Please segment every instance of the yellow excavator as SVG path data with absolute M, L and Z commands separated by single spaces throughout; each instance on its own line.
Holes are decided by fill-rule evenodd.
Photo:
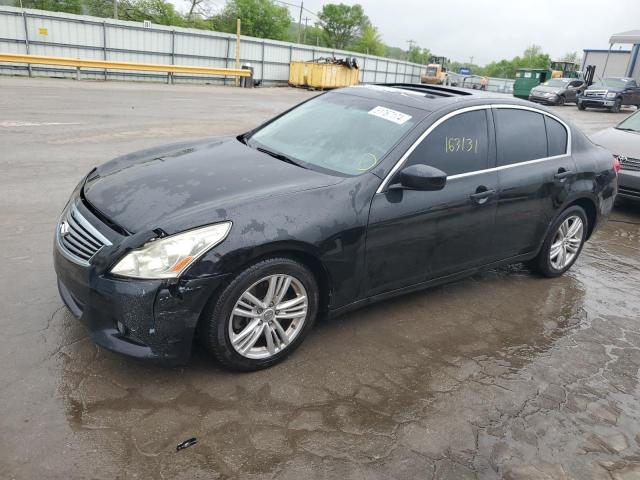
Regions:
M 421 75 L 421 83 L 426 84 L 437 84 L 441 85 L 445 83 L 447 74 L 446 59 L 445 57 L 431 57 L 431 63 L 427 65 L 425 74 Z

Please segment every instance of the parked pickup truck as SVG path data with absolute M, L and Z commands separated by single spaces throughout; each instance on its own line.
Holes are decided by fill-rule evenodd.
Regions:
M 635 80 L 631 78 L 605 78 L 590 86 L 578 97 L 577 102 L 578 109 L 584 110 L 588 107 L 603 108 L 607 108 L 612 112 L 619 113 L 621 105 L 634 105 L 640 108 L 640 88 Z

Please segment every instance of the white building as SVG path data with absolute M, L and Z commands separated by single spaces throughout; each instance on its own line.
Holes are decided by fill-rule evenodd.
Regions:
M 595 72 L 596 78 L 613 77 L 632 77 L 640 82 L 640 30 L 633 30 L 612 35 L 609 42 L 610 44 L 609 49 L 585 49 L 582 64 L 582 71 L 588 65 L 593 65 L 597 68 Z M 613 49 L 614 45 L 619 45 L 618 49 Z

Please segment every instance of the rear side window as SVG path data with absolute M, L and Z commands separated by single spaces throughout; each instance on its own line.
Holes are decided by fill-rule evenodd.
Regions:
M 496 127 L 497 155 L 498 166 L 503 166 L 547 157 L 547 142 L 544 119 L 542 114 L 526 110 L 499 108 L 494 113 Z
M 433 130 L 416 148 L 408 158 L 406 165 L 421 164 L 432 166 L 441 170 L 449 176 L 488 168 L 488 136 L 486 111 L 483 109 L 459 114 L 445 121 Z
M 550 117 L 544 116 L 546 126 L 548 146 L 548 156 L 556 156 L 565 154 L 567 150 L 567 132 L 565 128 L 561 123 Z

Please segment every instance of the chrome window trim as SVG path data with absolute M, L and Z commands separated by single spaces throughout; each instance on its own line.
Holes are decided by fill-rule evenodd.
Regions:
M 559 122 L 565 129 L 567 133 L 567 144 L 565 154 L 546 157 L 495 167 L 448 176 L 447 181 L 465 177 L 487 173 L 496 172 L 502 170 L 566 157 L 571 155 L 572 136 L 570 127 L 561 119 L 555 115 L 537 108 L 520 105 L 506 104 L 486 104 L 476 106 L 466 107 L 450 112 L 437 120 L 423 132 L 420 136 L 407 150 L 394 166 L 377 189 L 376 194 L 384 192 L 392 178 L 419 144 L 436 128 L 445 121 L 457 115 L 472 111 L 490 109 L 517 109 L 535 112 L 549 117 Z

